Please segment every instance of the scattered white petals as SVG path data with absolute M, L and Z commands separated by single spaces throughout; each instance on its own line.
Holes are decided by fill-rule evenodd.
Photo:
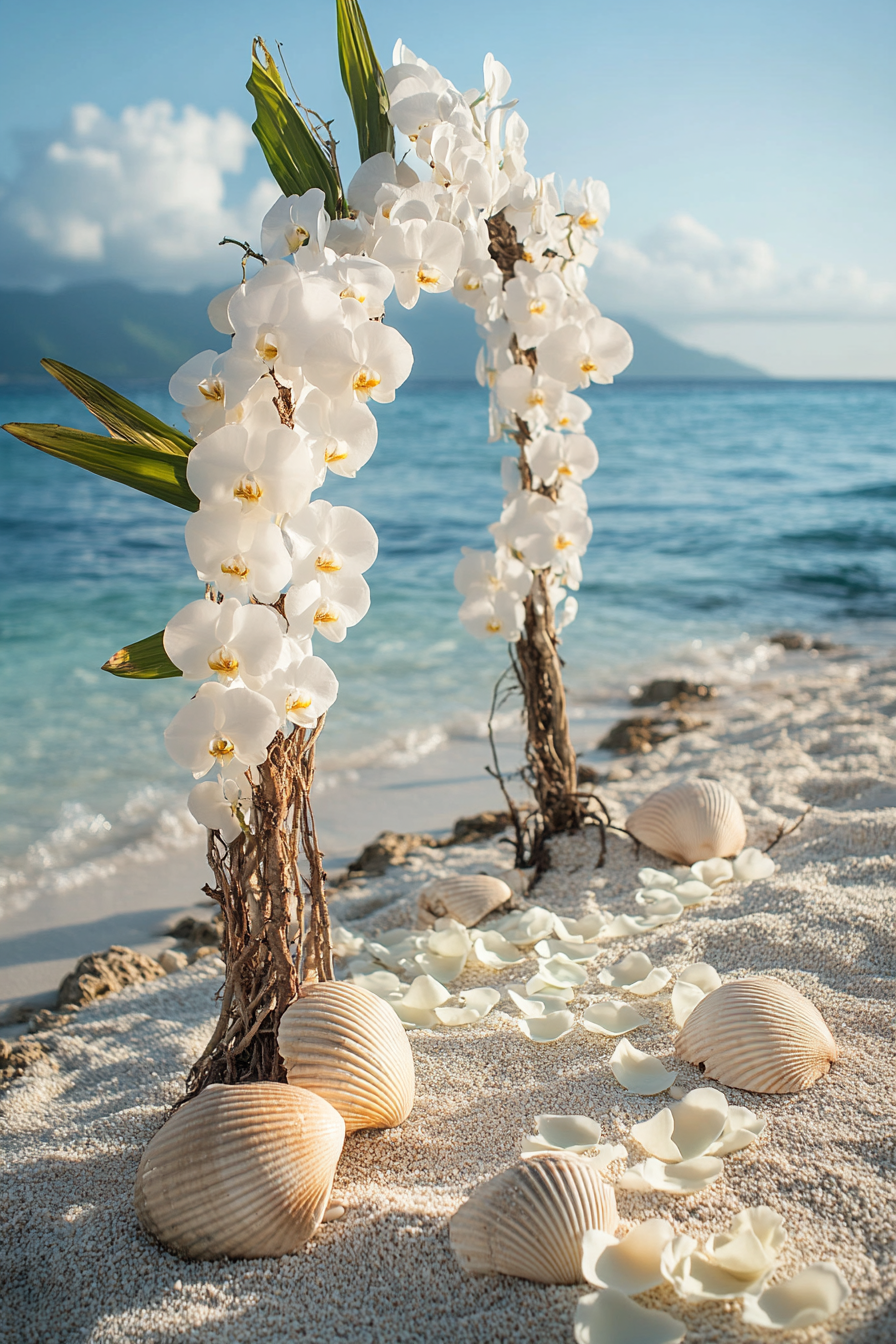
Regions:
M 636 1028 L 647 1024 L 647 1019 L 643 1018 L 635 1008 L 621 1000 L 611 999 L 604 999 L 591 1004 L 583 1014 L 582 1022 L 586 1030 L 606 1036 L 613 1037 L 621 1035 Z
M 651 868 L 642 868 L 638 873 L 638 880 L 643 888 L 658 888 L 672 890 L 678 885 L 679 878 L 672 874 Z
M 752 1279 L 771 1270 L 787 1239 L 781 1215 L 765 1204 L 744 1209 L 734 1217 L 727 1231 L 710 1236 L 703 1249 L 704 1255 L 731 1274 L 742 1279 Z
M 567 941 L 580 938 L 587 943 L 598 939 L 602 931 L 610 921 L 610 916 L 605 912 L 599 911 L 594 914 L 586 916 L 579 920 L 563 919 L 559 916 L 554 915 L 554 931 L 559 938 Z
M 849 1295 L 850 1289 L 842 1273 L 834 1262 L 818 1262 L 807 1266 L 787 1281 L 767 1288 L 759 1295 L 745 1297 L 742 1319 L 747 1324 L 778 1330 L 804 1328 L 827 1319 L 841 1308 Z
M 585 1295 L 579 1299 L 575 1314 L 574 1333 L 576 1344 L 677 1344 L 685 1337 L 686 1327 L 683 1323 L 667 1313 L 641 1307 L 624 1294 L 613 1289 L 605 1289 L 599 1292 Z
M 504 967 L 517 964 L 525 960 L 525 956 L 516 945 L 508 940 L 498 931 L 488 931 L 475 938 L 474 951 L 477 958 L 481 963 L 492 969 L 503 969 Z
M 366 941 L 362 934 L 351 934 L 351 931 L 337 924 L 331 931 L 331 945 L 334 955 L 341 957 L 352 956 L 364 950 Z
M 553 985 L 560 988 L 578 987 L 585 983 L 588 977 L 585 969 L 562 954 L 556 954 L 548 959 L 538 959 L 538 975 L 548 985 Z
M 654 920 L 648 917 L 621 914 L 614 917 L 602 931 L 602 939 L 609 940 L 627 937 L 637 937 L 666 922 L 662 919 Z
M 392 972 L 382 970 L 378 970 L 367 974 L 356 974 L 352 976 L 352 981 L 379 997 L 388 999 L 392 995 L 396 993 L 403 994 L 406 987 L 402 983 L 397 975 Z
M 665 1108 L 648 1120 L 634 1125 L 630 1133 L 647 1152 L 667 1163 L 674 1163 L 705 1155 L 723 1133 L 729 1109 L 727 1099 L 720 1090 L 710 1087 L 702 1087 L 689 1092 L 684 1099 L 670 1108 Z
M 674 1230 L 666 1219 L 652 1218 L 634 1226 L 621 1240 L 604 1231 L 589 1229 L 583 1234 L 583 1252 L 582 1267 L 584 1279 L 597 1287 L 610 1288 L 629 1296 L 643 1292 L 660 1285 L 665 1281 L 661 1266 L 662 1253 L 674 1237 Z
M 720 1137 L 707 1151 L 708 1155 L 723 1157 L 743 1149 L 758 1141 L 767 1128 L 767 1119 L 758 1116 L 750 1109 L 743 1107 L 729 1107 L 725 1127 Z
M 690 906 L 700 904 L 713 895 L 713 888 L 707 884 L 696 879 L 692 879 L 680 883 L 675 889 L 674 894 L 684 906 Z
M 500 999 L 500 992 L 488 986 L 465 991 L 459 997 L 458 1006 L 441 1006 L 434 1009 L 436 1016 L 443 1025 L 450 1026 L 468 1025 L 482 1020 L 491 1010 Z
M 597 1147 L 601 1138 L 601 1124 L 590 1117 L 579 1115 L 551 1115 L 536 1116 L 536 1133 L 523 1141 L 522 1154 L 543 1151 L 563 1150 L 578 1153 Z
M 540 974 L 530 978 L 523 987 L 527 995 L 531 998 L 536 998 L 544 1000 L 548 998 L 559 998 L 567 1004 L 573 1000 L 577 986 L 559 986 L 550 982 Z M 551 1010 L 546 1004 L 546 1012 Z
M 535 946 L 535 952 L 537 957 L 547 960 L 556 955 L 561 955 L 576 963 L 586 963 L 596 958 L 599 952 L 599 948 L 592 944 L 586 944 L 581 940 L 577 942 L 553 939 L 546 939 L 538 942 Z
M 612 1163 L 627 1160 L 628 1152 L 624 1145 L 607 1143 L 599 1146 L 594 1152 L 587 1155 L 585 1159 L 601 1173 L 605 1174 Z
M 602 969 L 598 975 L 599 981 L 605 985 L 640 995 L 651 995 L 658 992 L 672 977 L 672 973 L 666 968 L 662 967 L 655 968 L 646 954 L 642 952 L 632 952 L 612 966 Z
M 637 1050 L 624 1037 L 617 1046 L 610 1060 L 610 1066 L 618 1082 L 628 1090 L 641 1095 L 655 1095 L 669 1087 L 674 1082 L 677 1075 L 676 1071 L 667 1071 L 659 1059 Z
M 466 965 L 466 954 L 452 957 L 444 957 L 429 951 L 425 951 L 416 954 L 413 959 L 415 966 L 423 973 L 437 980 L 444 985 L 450 983 L 461 975 Z
M 740 882 L 750 882 L 769 877 L 775 872 L 776 866 L 774 862 L 768 855 L 753 847 L 749 847 L 743 850 L 739 856 L 734 860 L 733 867 L 735 879 Z
M 525 910 L 513 911 L 498 919 L 482 926 L 480 933 L 499 932 L 508 941 L 518 946 L 530 946 L 541 938 L 549 936 L 554 932 L 556 918 L 552 912 L 538 906 L 533 906 Z
M 678 1163 L 666 1164 L 655 1158 L 647 1158 L 628 1169 L 617 1183 L 618 1188 L 639 1192 L 658 1191 L 670 1194 L 683 1195 L 699 1191 L 707 1187 L 721 1176 L 724 1167 L 721 1159 L 713 1157 L 701 1157 Z
M 700 1001 L 705 997 L 705 993 L 699 986 L 679 979 L 673 988 L 671 995 L 671 1004 L 674 1020 L 679 1027 L 683 1027 L 689 1016 Z
M 712 858 L 707 860 L 699 861 L 691 865 L 691 871 L 697 880 L 714 889 L 734 879 L 734 869 L 731 862 L 723 858 Z
M 721 986 L 721 979 L 717 971 L 707 963 L 699 962 L 690 964 L 677 974 L 677 980 L 698 986 L 703 992 L 705 996 Z
M 538 1043 L 548 1043 L 558 1040 L 567 1035 L 574 1029 L 575 1020 L 571 1012 L 563 1010 L 552 1013 L 548 1013 L 540 1017 L 519 1019 L 517 1024 L 522 1032 L 532 1041 Z

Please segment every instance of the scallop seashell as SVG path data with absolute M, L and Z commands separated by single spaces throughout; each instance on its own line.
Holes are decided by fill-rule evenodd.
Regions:
M 449 1227 L 452 1248 L 463 1269 L 472 1274 L 506 1274 L 540 1283 L 573 1284 L 582 1282 L 582 1237 L 590 1228 L 613 1232 L 619 1224 L 614 1189 L 586 1159 L 572 1154 L 544 1153 L 529 1156 L 478 1187 L 452 1218 Z
M 705 1077 L 745 1091 L 776 1094 L 800 1091 L 812 1085 L 839 1056 L 835 1040 L 819 1012 L 809 1000 L 783 981 L 762 976 L 727 982 L 696 1005 L 675 1042 L 675 1055 L 701 1067 Z
M 397 1126 L 407 1117 L 413 1105 L 415 1084 L 413 1057 L 402 1025 L 392 1006 L 360 986 L 349 982 L 325 982 L 304 985 L 299 999 L 284 1012 L 277 1042 L 286 1066 L 289 1083 L 324 1097 L 342 1115 L 348 1134 L 362 1128 L 385 1128 Z
M 418 899 L 418 925 L 423 928 L 431 927 L 436 919 L 447 916 L 469 928 L 475 926 L 489 914 L 508 902 L 513 894 L 510 886 L 500 878 L 484 875 L 458 875 L 431 881 L 421 889 Z
M 152 1138 L 139 1164 L 133 1196 L 138 1216 L 145 1230 L 175 1253 L 197 1259 L 253 1258 L 293 1254 L 312 1236 L 325 1213 L 345 1135 L 344 1120 L 326 1100 L 308 1091 L 279 1083 L 262 1082 L 230 1086 L 212 1085 L 183 1105 Z
M 638 840 L 674 862 L 690 865 L 702 860 L 737 855 L 746 843 L 746 829 L 742 811 L 734 796 L 720 783 L 713 780 L 695 779 L 671 785 L 653 794 L 631 813 L 625 826 Z

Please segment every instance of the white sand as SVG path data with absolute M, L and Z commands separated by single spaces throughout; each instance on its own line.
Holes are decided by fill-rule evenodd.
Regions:
M 334 1197 L 349 1208 L 345 1221 L 324 1226 L 301 1254 L 278 1261 L 191 1263 L 152 1244 L 136 1223 L 129 1196 L 139 1155 L 209 1029 L 220 971 L 211 959 L 175 976 L 130 990 L 84 1011 L 51 1038 L 52 1063 L 38 1063 L 3 1095 L 6 1159 L 0 1190 L 3 1248 L 0 1264 L 0 1341 L 29 1344 L 197 1340 L 217 1344 L 349 1341 L 353 1344 L 570 1344 L 577 1289 L 463 1276 L 449 1251 L 446 1220 L 476 1184 L 513 1161 L 538 1112 L 579 1112 L 602 1119 L 605 1138 L 618 1141 L 669 1098 L 637 1098 L 619 1088 L 607 1065 L 614 1044 L 580 1029 L 554 1045 L 534 1046 L 518 1031 L 516 1011 L 505 1000 L 480 1026 L 411 1033 L 418 1081 L 418 1104 L 400 1130 L 351 1136 L 338 1169 Z M 623 1226 L 658 1212 L 697 1237 L 723 1229 L 738 1208 L 766 1202 L 783 1213 L 790 1236 L 780 1268 L 786 1274 L 815 1259 L 834 1259 L 852 1286 L 852 1296 L 837 1318 L 787 1339 L 879 1344 L 896 1339 L 893 1299 L 896 1212 L 894 1208 L 893 889 L 896 824 L 896 665 L 891 658 L 794 659 L 784 674 L 720 702 L 710 728 L 676 739 L 634 763 L 632 778 L 599 790 L 619 817 L 654 788 L 690 774 L 715 775 L 735 791 L 747 815 L 750 842 L 763 844 L 812 802 L 815 810 L 773 852 L 781 867 L 774 877 L 717 897 L 671 926 L 602 948 L 585 990 L 596 989 L 596 971 L 637 946 L 673 970 L 703 958 L 725 973 L 766 972 L 786 978 L 819 1005 L 839 1041 L 842 1060 L 809 1092 L 787 1097 L 753 1097 L 724 1088 L 731 1103 L 750 1105 L 770 1121 L 760 1144 L 726 1159 L 722 1180 L 693 1197 L 619 1195 Z M 556 844 L 553 866 L 531 899 L 572 915 L 601 907 L 632 912 L 638 860 L 623 837 L 611 839 L 607 867 L 596 873 L 597 844 L 592 834 Z M 336 893 L 335 915 L 369 931 L 407 922 L 421 880 L 441 865 L 468 871 L 507 862 L 507 848 L 491 843 L 413 856 L 407 868 Z M 689 1341 L 737 1341 L 759 1337 L 741 1324 L 737 1305 L 686 1305 L 667 1287 L 639 1298 L 686 1321 Z M 636 1001 L 651 1023 L 631 1036 L 632 1044 L 669 1060 L 675 1030 L 667 1002 L 657 997 Z M 468 971 L 459 985 L 507 983 L 519 974 Z M 678 1082 L 697 1085 L 700 1074 L 685 1065 Z M 629 1139 L 631 1158 L 644 1155 Z

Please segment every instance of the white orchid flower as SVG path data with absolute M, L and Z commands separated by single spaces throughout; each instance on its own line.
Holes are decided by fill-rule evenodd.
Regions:
M 492 197 L 492 175 L 486 163 L 486 148 L 465 126 L 444 122 L 433 127 L 427 136 L 429 156 L 432 165 L 434 181 L 444 187 L 456 189 L 474 210 L 485 210 L 490 206 Z M 421 147 L 418 143 L 418 156 Z
M 531 572 L 504 548 L 500 548 L 496 551 L 481 551 L 463 547 L 463 557 L 455 569 L 454 582 L 458 591 L 467 598 L 489 597 L 502 592 L 507 593 L 516 600 L 521 601 L 528 595 L 532 580 Z
M 371 399 L 382 403 L 394 401 L 396 388 L 407 379 L 413 363 L 413 354 L 406 340 L 394 329 L 377 322 L 369 322 L 352 329 L 329 333 L 321 338 L 309 352 L 305 364 L 305 372 L 312 383 L 333 398 L 353 396 L 363 403 Z
M 516 642 L 521 636 L 525 623 L 525 610 L 522 602 L 505 590 L 490 594 L 467 598 L 460 608 L 459 617 L 466 629 L 477 638 L 487 638 L 498 636 L 510 642 Z
M 456 93 L 448 80 L 444 78 L 436 68 L 417 58 L 411 50 L 399 42 L 396 46 L 392 67 L 385 71 L 384 78 L 389 97 L 388 116 L 394 127 L 414 141 L 425 127 L 442 119 L 440 104 L 441 95 L 450 91 Z
M 354 399 L 334 401 L 319 389 L 310 389 L 294 413 L 294 424 L 307 436 L 315 461 L 321 455 L 325 467 L 336 474 L 350 478 L 368 461 L 376 446 L 378 434 L 377 422 L 368 406 Z
M 593 531 L 588 515 L 568 506 L 557 505 L 544 496 L 525 493 L 513 502 L 502 514 L 500 522 L 491 526 L 490 530 L 496 538 L 522 557 L 526 564 L 535 569 L 550 568 L 558 572 L 571 573 L 572 586 L 576 586 L 582 570 L 570 562 L 585 553 Z
M 561 404 L 567 395 L 562 384 L 523 364 L 516 364 L 497 373 L 495 387 L 498 399 L 502 407 L 517 414 L 526 421 L 531 431 L 537 431 L 558 415 Z
M 505 285 L 505 313 L 515 332 L 519 345 L 525 349 L 538 346 L 542 340 L 559 326 L 568 295 L 562 281 L 555 274 L 542 272 L 534 265 L 523 261 L 516 264 L 514 278 Z
M 378 320 L 383 317 L 385 300 L 393 290 L 394 278 L 388 267 L 368 257 L 354 257 L 333 262 L 322 270 L 321 275 L 331 282 L 337 291 L 347 323 L 352 326 L 368 320 Z
M 526 455 L 533 472 L 548 485 L 569 480 L 579 483 L 591 476 L 598 466 L 598 452 L 591 439 L 582 434 L 565 434 L 549 431 L 536 437 L 526 448 Z
M 279 423 L 272 429 L 249 427 L 244 424 L 224 425 L 197 444 L 187 461 L 187 481 L 203 505 L 217 506 L 237 499 L 244 511 L 260 509 L 276 516 L 296 512 L 308 502 L 317 482 L 310 446 L 294 431 Z
M 310 504 L 290 519 L 285 530 L 292 544 L 293 562 L 293 582 L 301 585 L 317 579 L 323 597 L 338 596 L 347 577 L 361 575 L 375 562 L 378 549 L 377 534 L 369 522 L 359 511 L 343 506 L 334 506 L 322 498 Z
M 192 434 L 197 440 L 206 434 L 213 432 L 225 423 L 226 382 L 225 378 L 226 356 L 212 350 L 206 350 L 190 359 L 178 369 L 169 381 L 169 396 L 184 407 L 183 413 Z
M 560 202 L 552 174 L 538 180 L 526 172 L 510 189 L 508 203 L 504 210 L 505 218 L 515 229 L 518 240 L 528 245 L 539 237 L 546 237 L 559 212 Z
M 318 188 L 312 188 L 301 195 L 281 196 L 263 218 L 261 232 L 261 251 L 268 258 L 282 258 L 302 252 L 317 261 L 326 244 L 330 219 L 324 207 L 325 199 L 324 192 Z
M 404 308 L 414 307 L 422 290 L 431 293 L 441 293 L 452 287 L 461 261 L 464 237 L 454 225 L 438 220 L 412 219 L 405 223 L 395 223 L 376 240 L 373 257 L 388 267 L 394 275 L 396 296 Z
M 557 402 L 548 408 L 547 421 L 549 428 L 559 431 L 582 433 L 586 422 L 592 414 L 592 409 L 584 399 L 565 391 Z
M 603 235 L 603 226 L 610 209 L 609 193 L 605 183 L 587 177 L 579 188 L 575 179 L 564 193 L 564 208 L 574 227 L 581 231 L 587 237 L 594 239 Z
M 280 718 L 303 727 L 313 727 L 318 720 L 334 703 L 338 694 L 338 681 L 328 664 L 317 656 L 310 655 L 293 660 L 287 667 L 277 667 L 256 689 L 272 703 Z
M 558 380 L 569 390 L 587 387 L 593 382 L 605 384 L 613 381 L 614 376 L 625 369 L 633 357 L 633 348 L 631 338 L 622 326 L 606 318 L 594 315 L 585 325 L 567 323 L 545 337 L 539 348 L 539 361 L 548 375 Z
M 274 602 L 284 585 L 289 582 L 292 565 L 280 529 L 271 522 L 268 514 L 262 510 L 244 511 L 239 500 L 233 499 L 227 503 L 211 508 L 202 507 L 187 520 L 185 538 L 190 558 L 201 581 L 216 584 L 220 591 L 233 594 L 245 600 L 252 596 L 263 602 Z
M 376 196 L 384 185 L 398 186 L 398 170 L 393 155 L 387 152 L 381 152 L 366 160 L 361 165 L 348 185 L 346 196 L 351 209 L 373 219 L 377 212 Z
M 188 795 L 187 807 L 197 822 L 211 830 L 217 830 L 226 844 L 232 843 L 244 830 L 244 823 L 248 825 L 252 799 L 251 790 L 244 780 L 229 778 L 222 780 L 208 780 L 197 783 Z
M 216 765 L 226 770 L 234 767 L 259 765 L 265 760 L 269 744 L 278 730 L 279 722 L 275 709 L 265 697 L 245 687 L 227 687 L 216 681 L 203 683 L 192 700 L 182 707 L 165 731 L 165 740 L 169 753 L 176 763 L 192 771 L 198 779 Z
M 343 642 L 348 629 L 358 623 L 368 611 L 370 603 L 369 587 L 360 575 L 345 575 L 325 596 L 321 591 L 321 584 L 316 581 L 293 585 L 286 594 L 285 613 L 291 637 L 308 640 L 316 631 L 332 642 Z
M 182 608 L 166 625 L 163 641 L 166 652 L 188 680 L 203 680 L 213 673 L 220 681 L 230 682 L 247 674 L 258 678 L 273 670 L 279 659 L 283 645 L 283 634 L 277 614 L 270 607 L 254 604 L 243 605 L 237 598 L 227 598 L 221 603 L 200 599 Z

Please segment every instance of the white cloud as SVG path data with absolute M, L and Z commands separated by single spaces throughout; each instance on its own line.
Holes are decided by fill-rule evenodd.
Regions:
M 754 238 L 726 242 L 690 215 L 678 214 L 654 230 L 640 245 L 604 238 L 598 263 L 596 291 L 601 307 L 608 311 L 629 312 L 659 320 L 714 320 L 863 321 L 896 318 L 896 283 L 872 280 L 862 268 L 823 266 L 790 272 L 780 265 L 769 243 Z
M 127 280 L 147 288 L 187 290 L 201 284 L 232 279 L 235 259 L 217 246 L 223 235 L 256 238 L 261 217 L 279 192 L 269 177 L 244 190 L 238 203 L 228 202 L 227 178 L 242 175 L 253 136 L 247 124 L 228 110 L 211 116 L 189 106 L 179 113 L 166 101 L 152 101 L 141 107 L 126 108 L 116 120 L 91 103 L 73 107 L 68 124 L 58 136 L 26 137 L 19 174 L 0 188 L 0 248 L 7 259 L 2 283 L 46 288 L 103 277 Z

